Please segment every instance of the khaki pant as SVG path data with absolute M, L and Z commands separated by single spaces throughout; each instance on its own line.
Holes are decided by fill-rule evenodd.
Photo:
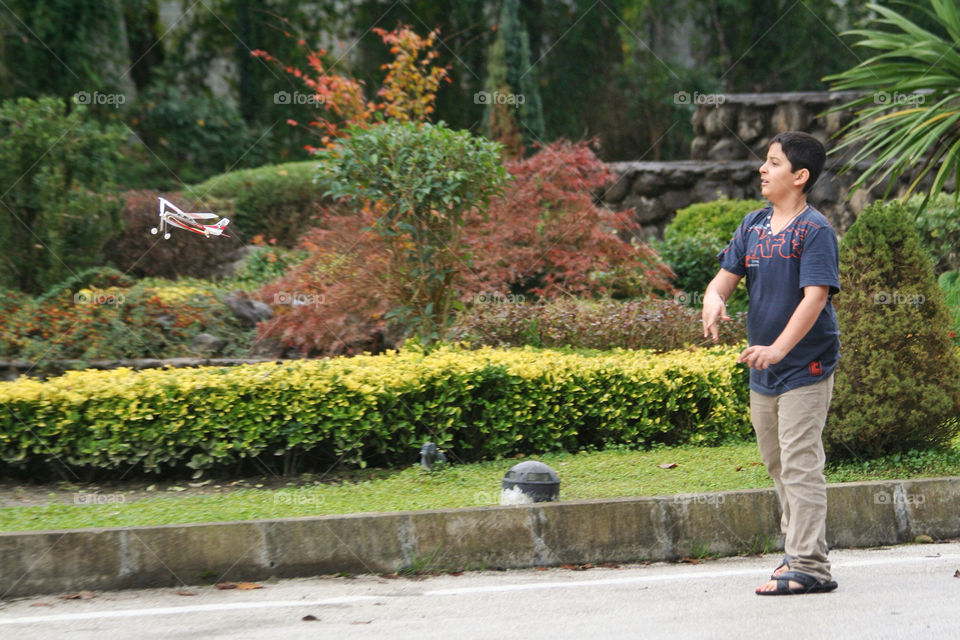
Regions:
M 777 396 L 769 396 L 750 391 L 751 415 L 762 459 L 774 484 L 782 508 L 781 529 L 785 536 L 785 552 L 791 556 L 790 569 L 808 574 L 822 581 L 831 580 L 825 533 L 827 508 L 826 484 L 823 469 L 825 458 L 822 436 L 833 388 L 833 374 L 819 382 L 794 389 Z

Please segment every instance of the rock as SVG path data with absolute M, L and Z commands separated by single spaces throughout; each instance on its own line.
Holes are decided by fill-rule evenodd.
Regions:
M 654 223 L 659 221 L 667 215 L 667 213 L 662 203 L 657 199 L 642 197 L 631 195 L 624 200 L 621 206 L 624 208 L 632 208 L 635 213 L 634 218 L 639 224 L 644 225 Z
M 737 125 L 736 134 L 743 142 L 748 144 L 753 142 L 765 132 L 767 117 L 765 113 L 757 109 L 747 109 L 741 110 Z
M 261 358 L 274 358 L 278 359 L 284 356 L 284 348 L 278 339 L 274 338 L 267 338 L 255 341 L 252 345 L 249 351 L 250 357 Z
M 771 125 L 774 132 L 806 130 L 809 119 L 806 110 L 803 105 L 796 102 L 789 102 L 778 105 L 775 109 L 771 120 Z
M 608 204 L 615 205 L 621 202 L 628 195 L 630 184 L 630 175 L 625 173 L 620 175 L 615 174 L 615 178 L 613 182 L 605 186 L 602 195 L 602 200 Z
M 169 314 L 163 314 L 156 317 L 155 322 L 162 327 L 161 328 L 165 330 L 169 330 L 173 328 L 177 319 L 173 315 Z
M 218 354 L 226 345 L 226 341 L 209 333 L 199 333 L 193 340 L 191 345 L 194 350 L 199 351 L 208 355 Z
M 637 172 L 634 176 L 631 188 L 631 193 L 635 196 L 655 196 L 662 192 L 664 188 L 665 177 L 662 172 L 656 172 L 647 171 L 643 172 Z
M 734 138 L 723 138 L 712 146 L 708 154 L 710 159 L 724 161 L 745 159 L 749 152 L 749 148 L 740 141 Z
M 690 158 L 696 160 L 703 160 L 707 159 L 710 146 L 710 140 L 706 136 L 699 135 L 691 142 Z
M 254 326 L 259 322 L 268 319 L 273 316 L 273 311 L 269 306 L 262 302 L 246 298 L 242 292 L 234 291 L 229 294 L 224 301 L 238 319 L 246 326 Z

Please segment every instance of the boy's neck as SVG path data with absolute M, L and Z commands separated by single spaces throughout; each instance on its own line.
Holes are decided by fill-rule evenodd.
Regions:
M 806 208 L 807 204 L 806 194 L 802 193 L 781 199 L 776 202 L 771 201 L 773 205 L 772 217 L 779 220 L 790 219 L 798 215 Z

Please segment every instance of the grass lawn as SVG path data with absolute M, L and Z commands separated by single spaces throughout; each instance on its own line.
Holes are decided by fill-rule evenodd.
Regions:
M 396 470 L 371 469 L 333 474 L 321 478 L 307 475 L 292 479 L 264 479 L 264 483 L 280 487 L 240 488 L 228 481 L 196 491 L 183 481 L 157 494 L 115 486 L 110 488 L 71 486 L 49 493 L 49 502 L 30 506 L 8 506 L 0 510 L 0 531 L 129 526 L 258 519 L 381 511 L 398 511 L 466 507 L 499 504 L 501 478 L 520 458 L 465 465 L 455 465 L 430 473 L 417 466 Z M 574 454 L 552 454 L 534 457 L 554 467 L 561 479 L 561 500 L 658 495 L 772 487 L 753 441 L 713 447 L 686 446 L 642 451 L 617 450 Z M 865 462 L 847 462 L 827 465 L 827 482 L 912 478 L 960 475 L 960 437 L 950 450 L 922 452 Z

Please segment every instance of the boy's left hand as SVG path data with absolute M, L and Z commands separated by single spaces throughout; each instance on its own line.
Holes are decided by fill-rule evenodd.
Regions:
M 774 346 L 753 345 L 744 350 L 738 357 L 738 362 L 746 363 L 750 368 L 762 370 L 781 361 L 785 357 L 784 353 Z

